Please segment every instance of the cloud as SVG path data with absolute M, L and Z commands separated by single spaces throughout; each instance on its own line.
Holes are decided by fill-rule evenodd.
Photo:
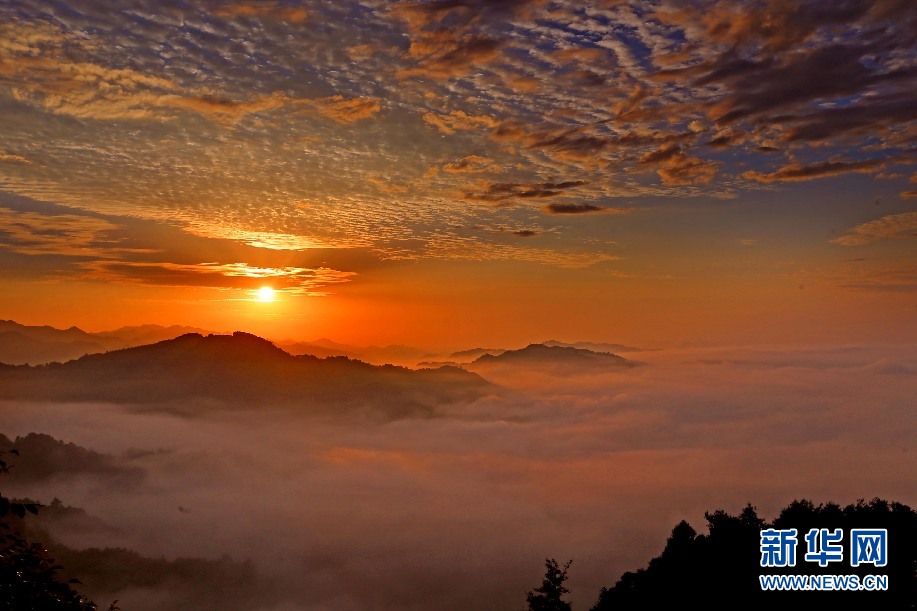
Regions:
M 822 109 L 818 111 L 781 119 L 792 125 L 786 134 L 786 141 L 791 142 L 799 141 L 814 142 L 836 139 L 845 135 L 865 135 L 874 134 L 878 131 L 884 132 L 894 126 L 907 124 L 913 117 L 913 99 L 907 91 L 902 91 L 876 96 L 865 97 L 854 103 L 841 107 Z
M 48 25 L 21 24 L 5 24 L 0 31 L 0 36 L 9 36 L 12 41 L 0 47 L 0 75 L 13 81 L 12 94 L 19 101 L 39 106 L 52 113 L 94 120 L 143 119 L 167 119 L 173 116 L 175 109 L 191 110 L 219 121 L 237 121 L 245 115 L 282 106 L 286 98 L 278 93 L 241 102 L 201 90 L 188 90 L 171 78 L 127 67 L 114 68 L 94 61 L 77 60 L 72 57 L 74 48 L 90 51 L 93 45 L 84 38 Z
M 431 2 L 406 2 L 397 4 L 391 9 L 391 13 L 406 23 L 411 40 L 406 56 L 408 66 L 397 71 L 399 78 L 428 78 L 438 80 L 445 80 L 467 76 L 472 70 L 484 68 L 499 58 L 505 44 L 505 34 L 511 19 L 524 17 L 531 14 L 531 9 L 542 4 L 543 0 L 435 0 Z
M 493 160 L 489 158 L 476 155 L 468 155 L 456 161 L 448 163 L 442 166 L 443 171 L 454 173 L 477 173 L 493 169 Z
M 464 0 L 300 4 L 272 0 L 165 5 L 144 1 L 126 8 L 85 2 L 52 16 L 25 2 L 0 8 L 0 129 L 4 134 L 4 189 L 92 211 L 174 222 L 195 232 L 288 251 L 313 248 L 413 246 L 417 257 L 430 237 L 458 226 L 530 223 L 531 218 L 493 219 L 493 215 L 536 213 L 548 200 L 570 206 L 614 207 L 620 197 L 729 193 L 766 188 L 758 185 L 863 169 L 875 158 L 890 157 L 909 147 L 916 127 L 909 113 L 915 74 L 911 62 L 913 11 L 900 2 L 861 3 L 757 2 L 683 4 L 619 2 L 580 3 Z M 532 211 L 475 205 L 479 202 L 531 202 Z M 589 183 L 557 194 L 538 185 L 569 181 Z M 576 226 L 563 239 L 582 237 Z
M 802 181 L 852 172 L 870 172 L 881 168 L 888 160 L 884 158 L 855 161 L 831 161 L 819 162 L 807 165 L 793 163 L 782 167 L 770 173 L 764 173 L 753 170 L 746 171 L 741 175 L 747 179 L 766 183 L 782 181 Z
M 155 104 L 161 106 L 188 109 L 218 121 L 236 122 L 246 115 L 281 108 L 289 100 L 282 94 L 277 93 L 267 96 L 261 96 L 246 102 L 242 102 L 215 96 L 165 96 L 156 100 Z
M 497 58 L 501 47 L 500 41 L 484 36 L 472 35 L 459 38 L 449 31 L 443 30 L 431 33 L 425 33 L 422 38 L 412 42 L 407 55 L 414 60 L 414 66 L 400 70 L 397 75 L 402 78 L 420 78 L 447 79 L 466 75 L 474 68 L 490 62 Z
M 560 196 L 581 186 L 587 184 L 585 181 L 564 181 L 560 182 L 547 182 L 531 184 L 515 183 L 486 183 L 483 191 L 469 191 L 464 194 L 464 198 L 474 201 L 493 202 L 498 203 L 516 199 L 542 199 Z
M 716 174 L 717 163 L 705 161 L 695 157 L 688 156 L 680 146 L 672 144 L 648 153 L 640 158 L 639 164 L 658 167 L 657 174 L 661 177 L 664 184 L 671 185 L 704 184 L 711 182 Z
M 620 260 L 620 257 L 601 252 L 539 248 L 489 241 L 473 236 L 458 236 L 442 233 L 431 238 L 424 246 L 421 256 L 427 258 L 475 261 L 491 261 L 495 260 L 518 261 L 548 265 L 568 269 L 583 269 L 600 263 Z M 520 237 L 532 237 L 523 235 L 515 234 Z
M 107 236 L 115 229 L 116 225 L 102 218 L 81 215 L 63 214 L 43 214 L 34 212 L 18 211 L 0 207 L 0 248 L 25 255 L 56 255 L 86 257 L 112 257 L 111 243 Z
M 4 152 L 0 151 L 0 161 L 25 164 L 33 164 L 34 162 L 23 156 L 17 154 Z
M 860 246 L 883 240 L 909 238 L 917 237 L 917 212 L 912 212 L 885 216 L 875 220 L 856 226 L 845 234 L 830 241 L 845 246 Z
M 782 142 L 797 144 L 840 143 L 855 138 L 876 138 L 880 147 L 894 147 L 897 132 L 913 122 L 913 113 L 907 113 L 916 74 L 904 57 L 913 44 L 911 33 L 917 21 L 904 2 L 860 3 L 856 2 L 824 3 L 766 1 L 708 4 L 660 10 L 656 16 L 685 33 L 684 49 L 688 55 L 680 66 L 655 72 L 654 78 L 697 88 L 711 118 L 718 128 L 735 127 L 746 133 L 776 125 L 783 127 Z M 722 145 L 731 143 L 720 139 L 714 143 Z
M 225 225 L 190 223 L 185 229 L 192 234 L 203 237 L 237 241 L 253 247 L 278 251 L 304 251 L 316 249 L 343 249 L 368 245 L 365 241 L 359 241 L 355 238 L 348 240 L 328 240 L 315 236 L 265 231 L 256 231 Z
M 342 124 L 347 124 L 372 117 L 382 109 L 378 99 L 372 98 L 355 98 L 347 99 L 340 95 L 330 97 L 314 100 L 310 103 L 317 107 L 320 114 Z
M 391 9 L 399 17 L 406 20 L 412 29 L 419 29 L 440 24 L 445 18 L 454 18 L 458 22 L 464 25 L 475 22 L 506 18 L 523 14 L 530 8 L 543 4 L 543 0 L 434 0 L 419 2 L 401 2 Z
M 547 205 L 542 209 L 549 214 L 583 214 L 590 213 L 605 212 L 606 208 L 590 204 L 578 203 L 552 203 Z
M 527 149 L 541 151 L 561 160 L 579 162 L 600 160 L 599 155 L 613 143 L 613 139 L 591 133 L 591 126 L 552 129 L 532 128 L 515 121 L 504 121 L 491 132 L 491 137 L 498 141 L 521 144 Z
M 423 119 L 427 124 L 435 127 L 445 134 L 453 134 L 457 131 L 477 130 L 475 129 L 494 127 L 498 123 L 493 119 L 485 115 L 470 115 L 460 110 L 454 110 L 447 114 L 437 114 L 430 112 L 424 114 Z
M 281 2 L 273 0 L 262 0 L 250 2 L 233 2 L 219 8 L 214 14 L 225 17 L 239 17 L 237 16 L 277 19 L 300 25 L 308 19 L 309 13 L 304 8 L 293 6 L 284 6 Z
M 328 285 L 347 282 L 356 274 L 322 267 L 316 268 L 285 267 L 273 268 L 254 267 L 243 263 L 220 264 L 216 263 L 182 264 L 165 262 L 149 263 L 125 262 L 103 262 L 91 262 L 84 266 L 90 273 L 91 278 L 136 282 L 142 284 L 168 286 L 225 288 L 256 290 L 267 283 L 276 290 L 293 294 L 324 295 L 319 289 Z

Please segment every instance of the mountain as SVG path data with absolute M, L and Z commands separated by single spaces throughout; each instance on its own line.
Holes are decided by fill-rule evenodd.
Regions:
M 342 356 L 354 359 L 366 360 L 361 347 L 340 344 L 324 338 L 310 342 L 301 342 L 285 341 L 277 342 L 276 345 L 292 355 L 309 355 L 322 358 Z
M 86 332 L 74 326 L 67 329 L 59 329 L 49 326 L 33 326 L 23 325 L 10 320 L 1 320 L 0 325 L 0 363 L 19 365 L 69 361 L 85 355 L 156 342 L 176 337 L 185 333 L 202 331 L 191 327 L 148 325 L 133 327 L 123 327 L 114 331 L 95 333 Z
M 275 407 L 294 408 L 313 412 L 351 408 L 366 408 L 388 417 L 432 415 L 438 405 L 477 398 L 491 391 L 491 385 L 476 374 L 453 367 L 417 371 L 389 365 L 376 366 L 342 357 L 321 359 L 311 356 L 293 356 L 266 340 L 247 333 L 237 332 L 230 335 L 204 335 L 193 333 L 153 344 L 86 356 L 69 362 L 35 366 L 0 366 L 0 399 L 44 401 L 94 401 L 136 404 L 152 404 L 182 411 L 201 409 L 203 405 L 255 408 Z
M 550 369 L 557 373 L 593 372 L 614 367 L 634 367 L 637 363 L 611 353 L 590 351 L 586 349 L 562 346 L 549 346 L 542 344 L 532 344 L 524 348 L 516 350 L 508 350 L 498 355 L 485 354 L 464 367 L 473 371 L 479 371 L 501 366 L 506 367 L 537 369 Z
M 599 353 L 636 352 L 644 351 L 646 349 L 619 344 L 588 342 L 565 343 L 554 340 L 542 342 L 543 345 L 553 347 L 567 347 L 583 349 Z
M 449 359 L 460 361 L 467 361 L 476 359 L 486 354 L 496 356 L 506 352 L 506 349 L 494 348 L 474 348 L 450 353 Z
M 326 338 L 307 342 L 281 341 L 276 344 L 292 355 L 309 355 L 324 358 L 334 356 L 344 356 L 378 365 L 389 364 L 396 364 L 413 366 L 420 361 L 434 356 L 428 350 L 410 346 L 398 345 L 376 346 L 356 346 L 338 343 Z
M 206 334 L 210 331 L 194 327 L 177 325 L 165 326 L 152 324 L 135 326 L 126 326 L 112 331 L 96 333 L 95 336 L 102 338 L 109 338 L 121 342 L 123 347 L 148 344 L 175 338 L 184 334 L 195 333 Z
M 7 460 L 13 464 L 6 476 L 6 481 L 14 483 L 29 483 L 41 481 L 54 477 L 67 477 L 77 474 L 90 474 L 112 479 L 123 487 L 137 482 L 143 477 L 143 473 L 135 467 L 126 466 L 122 461 L 112 456 L 95 452 L 71 443 L 65 443 L 46 434 L 30 433 L 23 437 L 17 437 L 13 440 L 0 433 L 0 451 L 8 451 L 15 448 L 19 456 L 8 456 Z
M 0 362 L 14 364 L 38 363 L 59 360 L 69 360 L 85 354 L 107 350 L 117 347 L 116 342 L 98 337 L 74 327 L 64 330 L 58 329 L 48 326 L 28 326 L 4 319 L 0 324 Z

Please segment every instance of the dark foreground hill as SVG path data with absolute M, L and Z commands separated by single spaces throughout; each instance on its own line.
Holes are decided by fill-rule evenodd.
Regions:
M 432 414 L 437 405 L 476 398 L 491 391 L 492 386 L 477 375 L 457 368 L 416 371 L 396 366 L 375 366 L 341 357 L 322 359 L 311 356 L 292 356 L 266 340 L 250 334 L 238 332 L 231 335 L 203 335 L 192 333 L 154 344 L 86 356 L 74 361 L 37 366 L 0 366 L 0 399 L 66 402 L 96 401 L 135 404 L 164 404 L 185 409 L 191 405 L 212 404 L 240 407 L 290 407 L 311 411 L 352 407 L 365 407 L 391 417 Z

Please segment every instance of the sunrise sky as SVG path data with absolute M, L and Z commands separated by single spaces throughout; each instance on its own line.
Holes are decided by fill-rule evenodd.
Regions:
M 645 343 L 917 341 L 917 179 L 914 144 L 917 133 L 917 15 L 912 0 L 813 2 L 572 2 L 481 0 L 285 2 L 59 1 L 0 1 L 0 318 L 96 331 L 144 323 L 193 325 L 217 331 L 241 329 L 276 338 L 465 347 L 557 339 Z

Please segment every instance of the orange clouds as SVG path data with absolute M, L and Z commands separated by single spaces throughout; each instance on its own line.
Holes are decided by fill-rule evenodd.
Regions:
M 489 158 L 476 155 L 470 155 L 456 161 L 445 164 L 442 169 L 447 172 L 456 173 L 474 173 L 486 171 L 492 169 L 496 169 L 493 165 L 493 160 Z
M 669 145 L 640 157 L 639 164 L 659 167 L 656 171 L 665 185 L 707 184 L 715 177 L 717 164 L 688 156 L 679 145 Z
M 782 167 L 771 173 L 764 173 L 752 170 L 744 172 L 742 176 L 747 179 L 767 183 L 781 181 L 802 181 L 851 172 L 869 172 L 877 169 L 888 160 L 884 159 L 871 159 L 858 161 L 827 161 L 806 165 L 794 163 Z
M 886 216 L 857 226 L 844 235 L 830 241 L 845 246 L 858 246 L 872 243 L 877 241 L 890 239 L 913 238 L 917 237 L 917 212 L 912 212 Z
M 560 196 L 581 186 L 587 184 L 583 181 L 564 181 L 560 182 L 548 182 L 531 184 L 484 182 L 481 190 L 466 192 L 463 197 L 470 200 L 486 202 L 501 203 L 517 199 L 542 199 Z
M 33 164 L 33 162 L 25 157 L 14 153 L 9 153 L 0 151 L 0 161 L 4 161 L 9 162 L 25 164 Z
M 300 7 L 290 6 L 283 6 L 280 2 L 270 0 L 257 2 L 232 2 L 216 11 L 217 15 L 228 17 L 263 17 L 277 19 L 297 24 L 305 22 L 309 16 L 309 12 Z
M 492 118 L 485 115 L 470 115 L 460 110 L 454 110 L 447 114 L 437 114 L 430 112 L 424 114 L 423 119 L 426 123 L 438 129 L 445 134 L 454 134 L 456 131 L 473 130 L 481 128 L 491 128 L 496 126 L 497 122 Z
M 282 94 L 275 93 L 269 96 L 262 96 L 246 102 L 240 102 L 214 96 L 185 97 L 179 96 L 168 96 L 160 99 L 158 104 L 191 110 L 219 121 L 236 122 L 246 115 L 282 107 L 287 100 Z
M 287 105 L 307 104 L 316 108 L 321 115 L 343 124 L 350 123 L 376 115 L 381 107 L 378 99 L 337 95 L 315 99 L 296 99 L 277 91 L 268 95 L 255 95 L 246 100 L 237 100 L 205 88 L 186 88 L 169 78 L 127 68 L 114 68 L 87 61 L 73 61 L 65 45 L 91 47 L 92 43 L 76 38 L 50 26 L 30 26 L 18 29 L 5 26 L 0 29 L 0 36 L 8 37 L 7 43 L 0 45 L 0 75 L 16 81 L 12 93 L 16 100 L 41 107 L 55 114 L 95 120 L 142 119 L 166 120 L 174 117 L 174 110 L 188 110 L 222 123 L 236 123 L 247 115 L 279 109 Z M 292 18 L 306 18 L 301 9 L 281 9 L 274 3 L 237 5 L 226 8 L 224 14 L 253 16 L 277 13 Z
M 448 32 L 427 33 L 420 39 L 412 42 L 407 55 L 415 61 L 414 67 L 402 70 L 398 73 L 400 77 L 426 77 L 438 79 L 446 79 L 465 75 L 474 67 L 489 63 L 498 57 L 501 42 L 484 36 L 472 36 L 457 38 Z
M 104 241 L 107 233 L 115 229 L 115 225 L 104 219 L 94 217 L 71 215 L 49 215 L 30 212 L 20 212 L 0 207 L 0 235 L 6 234 L 0 244 L 0 248 L 27 255 L 55 255 L 99 257 L 111 255 L 100 243 Z
M 273 289 L 295 294 L 324 295 L 319 289 L 330 284 L 348 282 L 355 273 L 322 267 L 316 268 L 290 267 L 267 268 L 252 266 L 242 263 L 219 264 L 215 263 L 182 264 L 167 262 L 144 263 L 134 262 L 115 262 L 97 261 L 84 266 L 95 278 L 133 282 L 142 284 L 166 286 L 247 289 L 251 290 L 259 288 L 269 281 Z
M 348 99 L 340 95 L 313 100 L 309 103 L 315 106 L 320 114 L 342 124 L 347 124 L 372 117 L 381 110 L 380 102 L 374 98 L 352 98 Z

